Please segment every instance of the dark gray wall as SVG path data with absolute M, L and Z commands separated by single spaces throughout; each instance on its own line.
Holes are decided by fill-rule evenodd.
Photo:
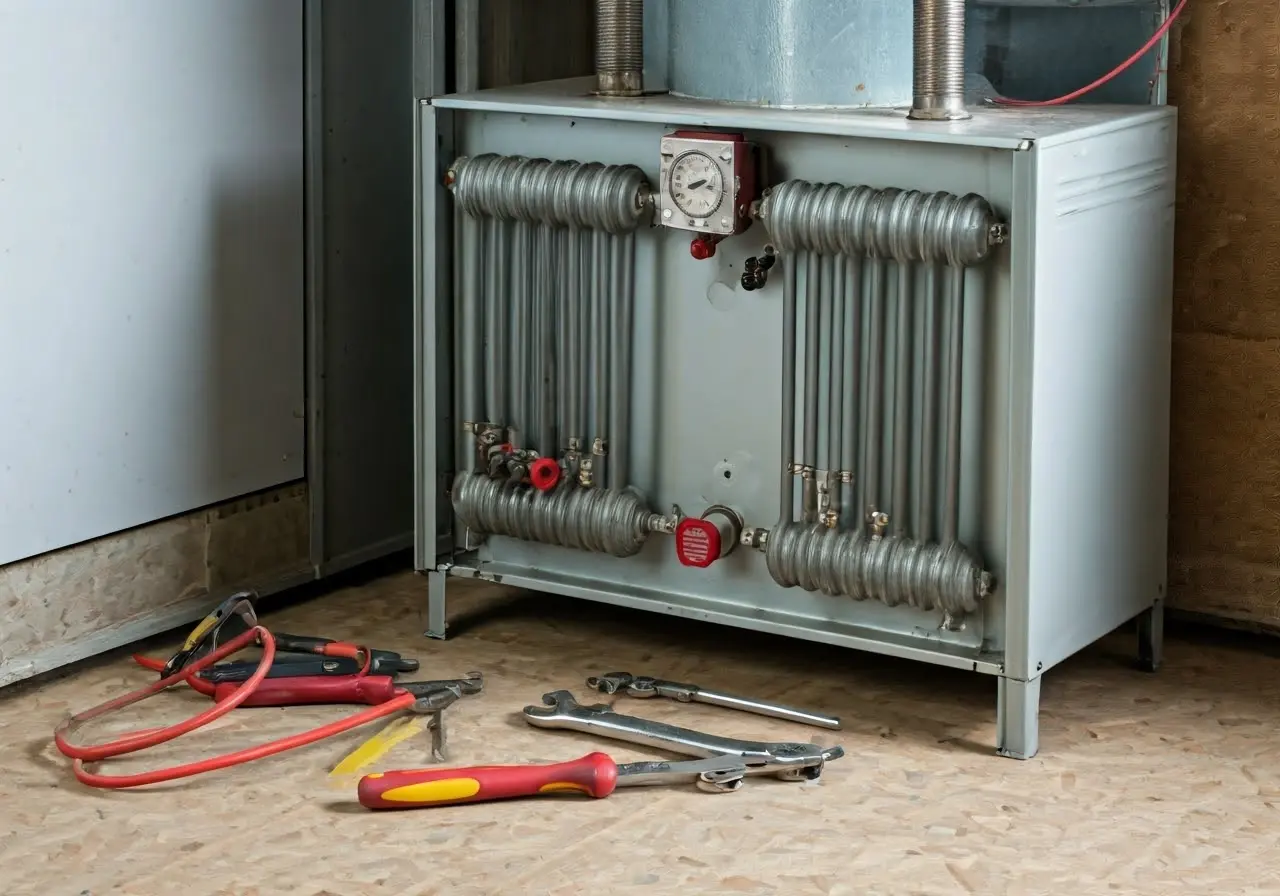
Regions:
M 487 88 L 591 74 L 593 68 L 592 21 L 593 4 L 585 0 L 481 0 L 482 19 L 479 37 L 480 57 L 480 88 Z
M 413 359 L 412 324 L 413 278 L 413 4 L 402 2 L 369 3 L 362 0 L 322 0 L 320 116 L 312 128 L 320 130 L 321 216 L 316 253 L 319 258 L 318 341 L 322 351 L 313 370 L 313 387 L 319 394 L 313 430 L 318 467 L 310 478 L 321 542 L 314 541 L 322 567 L 337 568 L 409 545 L 412 533 Z

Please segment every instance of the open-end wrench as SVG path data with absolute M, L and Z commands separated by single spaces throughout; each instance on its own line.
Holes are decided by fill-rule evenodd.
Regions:
M 609 695 L 621 693 L 638 698 L 664 697 L 682 702 L 696 702 L 728 708 L 834 730 L 840 729 L 842 723 L 838 717 L 815 713 L 780 704 L 743 697 L 692 684 L 669 681 L 645 676 L 635 676 L 621 671 L 587 678 L 587 686 Z
M 809 743 L 773 743 L 748 741 L 711 735 L 650 720 L 619 714 L 602 704 L 582 706 L 567 689 L 543 694 L 543 705 L 527 705 L 522 712 L 526 721 L 535 727 L 581 731 L 612 739 L 651 747 L 679 754 L 699 757 L 732 756 L 741 758 L 749 774 L 771 774 L 789 780 L 815 780 L 821 775 L 825 762 L 842 757 L 844 752 L 841 746 L 823 747 Z

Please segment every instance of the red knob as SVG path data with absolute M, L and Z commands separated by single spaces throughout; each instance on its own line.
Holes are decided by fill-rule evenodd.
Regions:
M 707 568 L 722 557 L 724 547 L 719 529 L 713 522 L 706 519 L 685 518 L 676 526 L 675 537 L 677 556 L 681 564 L 689 567 Z
M 690 252 L 692 257 L 697 260 L 707 260 L 714 256 L 716 252 L 716 245 L 715 241 L 705 236 L 698 236 L 692 240 L 690 247 Z
M 530 480 L 534 487 L 541 491 L 549 491 L 557 485 L 561 477 L 561 470 L 558 462 L 552 458 L 539 458 L 532 463 L 529 472 Z

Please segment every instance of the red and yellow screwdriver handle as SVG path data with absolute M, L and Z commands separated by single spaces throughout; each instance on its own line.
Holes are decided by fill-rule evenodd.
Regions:
M 575 760 L 559 763 L 535 765 L 478 766 L 465 768 L 404 770 L 369 774 L 361 778 L 358 785 L 358 801 L 368 809 L 405 809 L 482 802 L 577 791 L 598 799 L 606 797 L 616 789 L 619 768 L 607 754 L 594 752 Z

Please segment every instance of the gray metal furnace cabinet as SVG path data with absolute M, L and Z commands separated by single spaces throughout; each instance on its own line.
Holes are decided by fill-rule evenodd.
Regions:
M 734 107 L 659 95 L 628 101 L 594 98 L 589 80 L 570 80 L 441 97 L 421 104 L 418 153 L 417 566 L 428 574 L 429 636 L 445 637 L 447 580 L 472 578 L 791 636 L 998 677 L 997 748 L 1002 755 L 1026 759 L 1037 753 L 1040 677 L 1056 664 L 1130 620 L 1139 619 L 1139 657 L 1151 671 L 1159 665 L 1165 584 L 1176 110 L 1166 107 L 982 108 L 958 123 L 911 122 L 902 110 L 834 111 Z M 653 194 L 663 194 L 663 137 L 681 129 L 740 134 L 760 148 L 762 187 L 837 185 L 980 198 L 998 220 L 981 262 L 958 272 L 911 262 L 872 248 L 843 282 L 845 342 L 828 343 L 829 305 L 811 328 L 808 301 L 821 294 L 824 256 L 785 251 L 765 207 L 745 233 L 723 240 L 711 258 L 692 258 L 690 233 L 662 225 L 656 213 L 624 236 L 628 269 L 629 335 L 631 369 L 611 398 L 625 405 L 626 496 L 609 506 L 640 514 L 634 550 L 582 549 L 591 538 L 564 535 L 595 511 L 554 519 L 555 504 L 586 499 L 511 481 L 489 487 L 470 472 L 469 364 L 513 395 L 546 372 L 573 409 L 600 384 L 577 375 L 594 330 L 562 335 L 554 312 L 545 339 L 495 341 L 482 320 L 510 320 L 494 291 L 527 290 L 531 302 L 620 301 L 610 284 L 578 286 L 585 237 L 555 230 L 527 256 L 501 235 L 536 225 L 468 212 L 450 182 L 469 159 L 509 157 L 637 167 Z M 825 462 L 785 455 L 790 444 L 813 447 L 804 426 L 788 441 L 784 421 L 818 408 L 820 453 L 835 425 L 820 413 L 855 391 L 856 459 L 844 481 L 853 497 L 831 523 L 857 531 L 826 540 L 826 570 L 778 574 L 764 548 L 800 481 Z M 938 531 L 940 514 L 953 513 L 959 542 L 985 572 L 963 613 L 867 572 L 841 575 L 839 549 L 888 550 L 863 512 L 869 491 L 892 500 L 880 528 Z M 707 566 L 677 555 L 675 525 L 726 511 L 738 524 Z M 802 277 L 798 361 L 808 395 L 788 401 L 786 304 L 796 276 Z M 764 257 L 768 245 L 782 258 L 761 289 L 743 288 L 745 260 Z M 940 548 L 900 575 L 928 576 L 950 555 Z M 460 508 L 476 482 L 499 507 Z M 963 330 L 941 323 L 960 294 Z M 809 365 L 806 350 L 815 335 L 823 362 Z M 533 422 L 509 419 L 503 425 L 532 432 Z

